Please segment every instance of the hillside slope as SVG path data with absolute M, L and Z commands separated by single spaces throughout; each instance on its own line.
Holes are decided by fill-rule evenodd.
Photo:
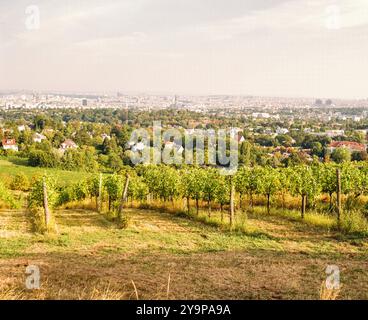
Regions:
M 144 299 L 261 299 L 319 299 L 321 283 L 326 278 L 325 269 L 328 264 L 338 265 L 341 271 L 342 288 L 339 298 L 368 299 L 368 273 L 367 268 L 368 242 L 336 238 L 335 234 L 311 228 L 305 225 L 274 217 L 258 217 L 248 219 L 250 232 L 246 234 L 237 234 L 219 231 L 212 227 L 183 218 L 153 211 L 129 209 L 127 213 L 131 222 L 126 230 L 117 229 L 114 223 L 97 213 L 86 210 L 59 210 L 56 215 L 59 232 L 57 236 L 33 235 L 29 217 L 22 211 L 0 211 L 0 298 L 43 299 L 104 299 Z M 39 265 L 41 272 L 41 289 L 36 291 L 24 291 L 25 267 L 30 264 Z

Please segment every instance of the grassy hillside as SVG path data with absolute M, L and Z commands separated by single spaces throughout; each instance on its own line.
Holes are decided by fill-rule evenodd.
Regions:
M 13 158 L 0 158 L 0 178 L 4 181 L 8 181 L 13 176 L 17 174 L 22 173 L 31 178 L 35 176 L 43 175 L 44 173 L 51 174 L 56 177 L 59 183 L 67 183 L 72 182 L 85 177 L 89 174 L 85 172 L 75 171 L 68 171 L 56 169 L 49 168 L 45 168 L 33 167 L 27 166 L 27 159 Z
M 107 212 L 107 203 L 105 198 L 103 215 L 88 209 L 96 207 L 89 197 L 82 201 L 70 202 L 54 210 L 58 233 L 43 235 L 34 232 L 30 214 L 26 209 L 25 194 L 21 194 L 22 209 L 0 210 L 0 299 L 209 299 L 319 299 L 321 284 L 326 278 L 325 270 L 328 265 L 336 265 L 340 268 L 342 286 L 338 299 L 368 299 L 368 272 L 366 266 L 368 259 L 368 243 L 366 234 L 354 232 L 349 233 L 337 232 L 335 216 L 309 211 L 303 221 L 300 217 L 300 212 L 288 209 L 274 208 L 268 213 L 263 204 L 256 201 L 253 209 L 245 209 L 246 213 L 236 212 L 235 231 L 230 232 L 227 212 L 222 221 L 220 212 L 214 205 L 211 219 L 207 215 L 207 208 L 201 207 L 198 217 L 195 213 L 185 217 L 183 213 L 183 198 L 163 204 L 158 201 L 149 205 L 152 210 L 140 209 L 124 209 L 129 221 L 127 229 L 117 228 L 118 223 L 110 221 L 111 212 Z M 4 181 L 21 172 L 30 177 L 48 172 L 55 176 L 60 184 L 74 182 L 86 177 L 88 173 L 26 167 L 26 161 L 15 158 L 8 160 L 0 159 L 0 178 Z M 38 265 L 41 271 L 41 290 L 25 291 L 25 268 L 29 265 Z
M 60 210 L 55 213 L 59 234 L 44 236 L 32 234 L 30 219 L 24 211 L 0 211 L 0 298 L 45 299 L 53 298 L 124 299 L 176 299 L 260 299 L 319 299 L 321 283 L 326 278 L 325 269 L 330 263 L 340 266 L 342 286 L 339 298 L 368 299 L 368 274 L 366 266 L 368 255 L 368 244 L 365 240 L 343 239 L 335 234 L 281 217 L 261 215 L 248 218 L 247 222 L 250 232 L 243 234 L 220 232 L 215 228 L 201 223 L 159 212 L 146 210 L 127 209 L 130 222 L 128 229 L 122 230 L 103 216 L 89 210 Z M 25 267 L 30 264 L 40 266 L 42 286 L 38 291 L 24 291 Z

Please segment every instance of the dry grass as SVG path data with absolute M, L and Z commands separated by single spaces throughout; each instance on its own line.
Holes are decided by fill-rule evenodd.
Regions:
M 22 289 L 5 289 L 0 291 L 0 300 L 25 300 L 30 299 L 35 300 L 58 299 L 67 299 L 71 298 L 69 294 L 64 290 L 59 288 L 47 287 L 42 288 L 29 291 Z M 126 299 L 127 294 L 120 291 L 112 289 L 109 284 L 97 287 L 87 288 L 82 289 L 80 293 L 77 296 L 72 298 L 78 300 L 119 300 Z M 50 295 L 51 291 L 55 291 L 55 295 Z
M 248 217 L 247 224 L 254 232 L 246 234 L 235 232 L 220 231 L 215 227 L 170 214 L 147 210 L 127 209 L 124 214 L 129 215 L 131 223 L 127 229 L 121 230 L 101 214 L 86 210 L 59 210 L 55 215 L 60 234 L 44 236 L 31 234 L 28 216 L 20 211 L 0 211 L 0 227 L 12 232 L 11 237 L 0 237 L 0 299 L 199 299 L 315 299 L 328 298 L 351 299 L 368 299 L 368 273 L 365 266 L 368 256 L 368 245 L 366 240 L 341 239 L 332 231 L 311 227 L 307 224 L 277 216 L 257 215 Z M 324 270 L 328 264 L 338 265 L 344 280 L 344 289 L 338 294 L 321 291 L 321 283 L 326 277 Z M 33 291 L 24 290 L 25 267 L 30 264 L 39 265 L 41 272 L 41 289 Z
M 0 290 L 0 300 L 23 300 L 25 299 L 25 295 L 20 291 L 10 288 L 12 289 L 6 289 Z
M 95 200 L 85 199 L 86 200 L 78 201 L 73 201 L 63 205 L 58 208 L 60 209 L 77 209 L 92 210 L 96 210 L 97 205 L 96 204 Z
M 81 294 L 79 298 L 81 300 L 121 300 L 125 298 L 125 294 L 117 290 L 111 288 L 109 283 L 108 285 L 101 287 L 103 288 L 94 287 L 91 291 L 91 292 L 86 295 L 87 294 Z
M 338 296 L 339 296 L 341 291 L 341 286 L 340 289 L 328 289 L 324 280 L 321 285 L 320 294 L 320 300 L 337 300 Z

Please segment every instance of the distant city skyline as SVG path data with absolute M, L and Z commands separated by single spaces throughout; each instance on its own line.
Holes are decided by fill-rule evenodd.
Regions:
M 273 97 L 356 99 L 368 98 L 366 79 L 368 71 L 368 2 L 364 0 L 228 0 L 92 0 L 32 1 L 0 2 L 0 91 L 21 90 L 57 92 L 112 92 L 178 95 L 243 95 Z
M 224 97 L 246 97 L 253 98 L 276 99 L 282 99 L 311 100 L 315 101 L 320 100 L 324 103 L 328 100 L 337 101 L 356 101 L 361 100 L 363 101 L 368 100 L 368 96 L 366 97 L 351 98 L 347 97 L 333 97 L 311 96 L 275 95 L 269 95 L 265 94 L 261 95 L 243 94 L 216 94 L 186 93 L 164 92 L 125 91 L 73 91 L 51 90 L 15 89 L 0 89 L 0 95 L 16 95 L 23 94 L 27 95 L 32 94 L 37 94 L 55 96 L 59 95 L 62 96 L 72 95 L 79 96 L 85 96 L 89 99 L 94 99 L 87 96 L 101 96 L 105 95 L 111 97 L 120 95 L 129 97 L 130 96 L 159 96 L 163 97 L 165 96 L 174 98 L 176 95 L 177 99 L 188 97 L 209 97 L 213 96 Z

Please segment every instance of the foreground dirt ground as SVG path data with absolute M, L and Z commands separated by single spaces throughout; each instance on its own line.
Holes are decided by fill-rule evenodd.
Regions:
M 366 240 L 341 238 L 336 234 L 277 217 L 252 217 L 248 219 L 250 232 L 244 235 L 218 231 L 212 227 L 190 220 L 152 211 L 128 209 L 130 223 L 127 229 L 119 231 L 114 224 L 95 212 L 84 210 L 70 210 L 58 211 L 56 217 L 60 234 L 52 236 L 33 235 L 28 215 L 23 211 L 0 211 L 0 299 L 200 299 L 319 299 L 321 284 L 326 278 L 326 265 L 336 265 L 340 268 L 342 288 L 337 299 L 368 299 L 368 245 Z M 31 291 L 25 289 L 25 270 L 27 265 L 37 265 L 41 272 L 41 289 Z

